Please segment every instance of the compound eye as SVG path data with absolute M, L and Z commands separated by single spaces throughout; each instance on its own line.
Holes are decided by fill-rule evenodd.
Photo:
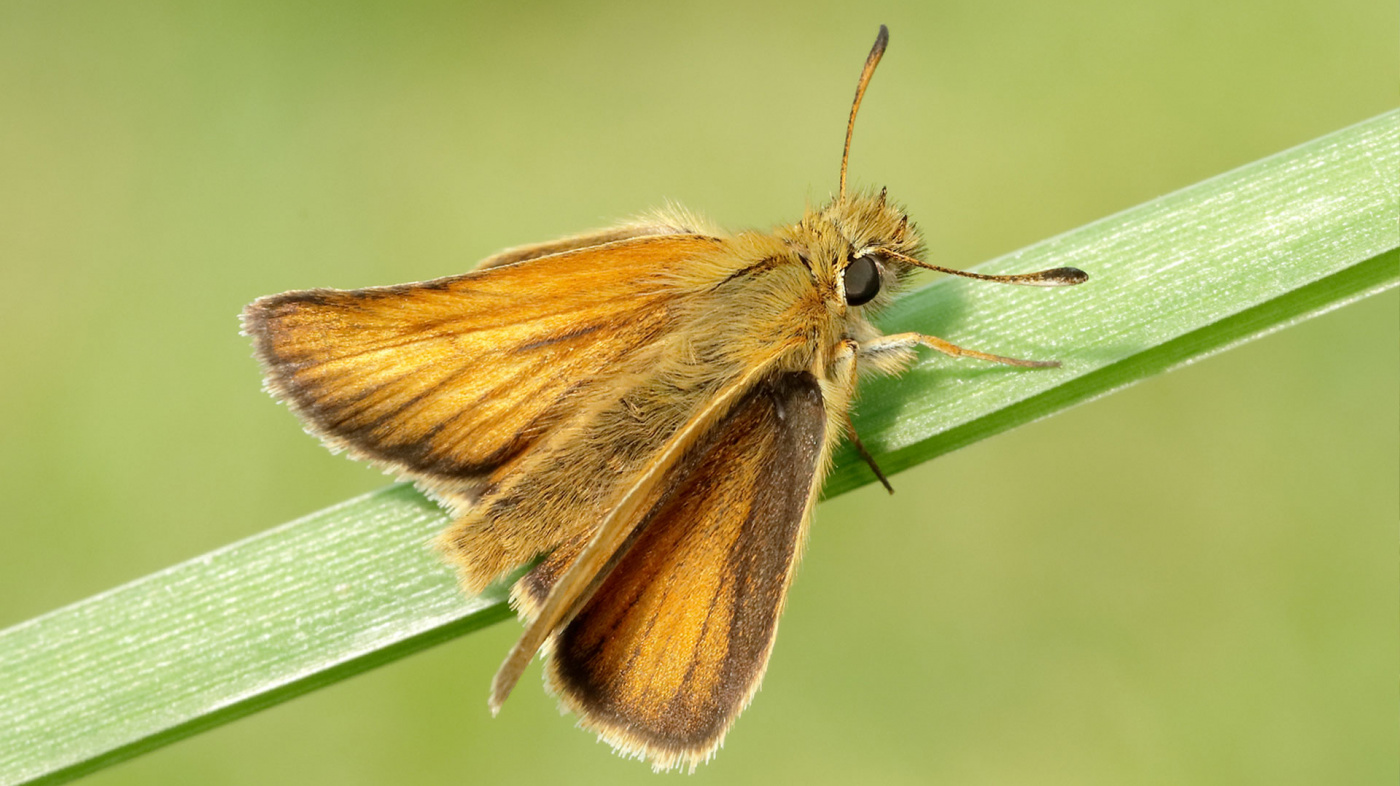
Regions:
M 880 292 L 880 273 L 875 261 L 869 254 L 853 259 L 845 270 L 843 276 L 846 302 L 852 306 L 859 306 L 869 302 Z

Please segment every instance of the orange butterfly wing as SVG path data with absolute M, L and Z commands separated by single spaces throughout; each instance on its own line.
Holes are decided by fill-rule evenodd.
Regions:
M 291 407 L 330 446 L 425 482 L 427 488 L 449 497 L 474 490 L 484 475 L 525 451 L 568 415 L 571 405 L 599 381 L 633 365 L 671 322 L 673 293 L 665 277 L 687 259 L 713 249 L 719 240 L 696 234 L 644 234 L 579 249 L 562 242 L 505 253 L 488 261 L 489 269 L 417 284 L 347 291 L 320 289 L 292 292 L 259 299 L 244 310 L 243 321 L 267 374 L 267 388 Z M 627 232 L 616 230 L 595 237 L 611 239 Z
M 805 371 L 771 375 L 744 395 L 721 421 L 703 435 L 669 474 L 660 501 L 645 514 L 630 543 L 574 618 L 553 638 L 547 680 L 564 705 L 580 714 L 581 722 L 624 751 L 647 756 L 658 769 L 701 762 L 718 747 L 726 731 L 756 691 L 767 664 L 785 594 L 796 564 L 823 467 L 827 418 L 818 382 Z M 529 607 L 543 601 L 560 569 L 549 558 L 516 586 Z

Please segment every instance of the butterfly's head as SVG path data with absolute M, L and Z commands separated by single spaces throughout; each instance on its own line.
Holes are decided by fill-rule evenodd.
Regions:
M 795 226 L 789 242 L 803 250 L 803 256 L 811 261 L 817 278 L 828 282 L 826 295 L 835 311 L 854 319 L 864 319 L 858 315 L 867 309 L 876 309 L 888 303 L 910 275 L 923 255 L 923 241 L 919 230 L 901 207 L 888 201 L 885 189 L 838 198 L 820 209 L 812 210 Z

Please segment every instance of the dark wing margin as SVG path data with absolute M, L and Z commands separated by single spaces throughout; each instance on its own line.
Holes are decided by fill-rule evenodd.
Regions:
M 783 601 L 800 552 L 823 461 L 827 419 L 818 381 L 806 371 L 775 373 L 759 383 L 691 448 L 666 482 L 666 491 L 635 530 L 637 534 L 583 608 L 553 639 L 546 681 L 563 705 L 579 714 L 581 723 L 622 751 L 650 759 L 656 769 L 697 765 L 712 754 L 757 689 L 768 662 Z M 563 568 L 547 559 L 517 584 L 517 597 L 528 607 L 542 600 Z

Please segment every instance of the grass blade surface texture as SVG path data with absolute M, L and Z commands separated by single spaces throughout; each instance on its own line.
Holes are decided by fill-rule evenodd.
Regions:
M 1072 265 L 1091 272 L 1089 284 L 1066 290 L 1015 288 L 945 278 L 904 298 L 880 320 L 888 331 L 917 330 L 998 354 L 1062 360 L 1060 369 L 1029 371 L 929 356 L 902 377 L 865 381 L 855 419 L 865 442 L 890 473 L 1396 284 L 1400 272 L 1400 112 L 1392 112 L 991 262 L 980 270 L 1009 273 Z M 502 590 L 466 599 L 428 544 L 447 518 L 411 488 L 398 485 L 336 506 L 0 632 L 0 783 L 68 780 L 509 616 Z M 845 448 L 825 489 L 829 497 L 871 481 L 874 476 Z

